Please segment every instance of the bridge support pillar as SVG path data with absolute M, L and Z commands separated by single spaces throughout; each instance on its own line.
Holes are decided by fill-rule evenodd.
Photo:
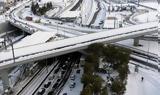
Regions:
M 25 65 L 24 66 L 23 70 L 24 70 L 25 77 L 30 75 L 31 73 L 30 69 L 31 67 L 34 63 L 35 62 L 31 62 Z
M 134 38 L 134 42 L 133 45 L 135 46 L 139 46 L 139 37 L 135 37 L 137 38 Z
M 158 72 L 160 72 L 160 60 L 159 62 L 160 58 L 158 58 Z M 159 56 L 159 55 L 158 54 L 158 56 Z
M 3 86 L 3 90 L 8 89 L 8 87 L 10 87 L 8 74 L 8 70 L 0 70 L 1 74 L 1 76 L 0 74 Z

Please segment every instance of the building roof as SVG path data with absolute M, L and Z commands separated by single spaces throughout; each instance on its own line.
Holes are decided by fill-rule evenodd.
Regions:
M 28 36 L 23 39 L 18 43 L 14 45 L 15 48 L 24 47 L 35 45 L 36 45 L 40 44 L 45 43 L 53 37 L 55 37 L 55 33 L 51 32 L 44 32 L 38 31 L 40 32 L 36 32 L 33 34 Z

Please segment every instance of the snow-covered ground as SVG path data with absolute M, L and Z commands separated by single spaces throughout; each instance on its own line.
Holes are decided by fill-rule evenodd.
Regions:
M 5 22 L 5 16 L 4 15 L 0 15 L 0 23 Z
M 135 66 L 131 64 L 129 64 L 130 72 L 129 76 L 128 74 L 128 78 L 127 82 L 125 95 L 160 95 L 160 80 L 159 82 L 160 78 L 160 73 L 156 71 L 148 69 L 142 68 L 139 67 L 139 71 L 138 73 L 134 72 Z M 142 81 L 141 82 L 141 77 L 144 77 L 144 80 Z

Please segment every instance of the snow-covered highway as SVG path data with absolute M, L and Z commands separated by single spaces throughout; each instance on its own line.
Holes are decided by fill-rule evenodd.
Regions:
M 76 51 L 83 48 L 88 47 L 86 46 L 93 43 L 102 42 L 107 42 L 109 43 L 118 41 L 126 39 L 144 35 L 147 34 L 156 33 L 158 29 L 157 24 L 157 22 L 149 22 L 151 23 L 146 23 L 118 29 L 105 31 L 96 33 L 89 34 L 81 36 L 78 35 L 74 33 L 66 32 L 60 32 L 61 35 L 64 34 L 72 38 L 69 38 L 62 40 L 46 43 L 43 43 L 38 45 L 34 45 L 26 47 L 19 48 L 15 48 L 15 59 L 17 64 L 11 64 L 15 66 L 16 65 L 25 63 L 30 61 L 34 61 L 45 58 L 43 56 L 49 57 L 59 55 L 70 52 Z M 31 32 L 37 32 L 35 31 L 31 31 L 34 30 L 40 31 L 38 30 L 49 31 L 54 31 L 50 28 L 45 26 L 39 25 L 38 26 L 33 23 L 29 23 L 26 21 L 22 19 L 20 19 L 18 15 L 20 15 L 19 13 L 24 7 L 26 5 L 30 4 L 30 1 L 26 1 L 21 5 L 19 5 L 14 8 L 10 11 L 9 16 L 9 21 L 14 25 L 24 30 L 33 33 Z M 13 60 L 11 50 L 7 50 L 7 52 L 5 51 L 0 53 L 0 61 L 1 69 L 10 66 L 9 64 L 13 63 Z M 73 36 L 77 35 L 76 36 L 76 37 Z M 4 56 L 5 54 L 5 58 Z
M 131 6 L 127 5 L 127 7 L 123 6 L 127 9 L 120 9 L 119 10 L 120 6 L 115 5 L 114 7 L 109 5 L 102 0 L 101 1 L 95 0 L 85 0 L 86 4 L 81 0 L 70 0 L 69 2 L 63 1 L 63 4 L 57 4 L 62 2 L 57 0 L 58 3 L 53 2 L 57 6 L 48 11 L 48 13 L 53 12 L 53 14 L 49 14 L 50 18 L 45 15 L 40 16 L 32 13 L 30 7 L 31 1 L 29 0 L 27 1 L 23 1 L 23 3 L 17 5 L 10 10 L 6 16 L 7 20 L 13 25 L 18 28 L 30 34 L 22 40 L 11 47 L 8 47 L 0 52 L 0 70 L 7 70 L 13 67 L 18 66 L 23 66 L 28 65 L 28 63 L 34 64 L 38 64 L 39 61 L 44 60 L 47 66 L 48 62 L 47 60 L 56 57 L 54 60 L 60 60 L 63 65 L 52 64 L 48 68 L 46 73 L 44 69 L 35 77 L 30 79 L 34 79 L 22 85 L 18 85 L 18 88 L 15 87 L 16 90 L 14 91 L 16 95 L 33 95 L 37 94 L 45 88 L 43 95 L 51 95 L 48 93 L 59 93 L 62 89 L 62 87 L 65 87 L 64 84 L 69 76 L 72 69 L 71 63 L 79 62 L 79 58 L 74 60 L 76 58 L 68 57 L 67 59 L 67 53 L 71 53 L 71 56 L 75 57 L 76 56 L 70 52 L 80 51 L 87 48 L 90 44 L 97 43 L 112 43 L 117 46 L 117 44 L 121 47 L 127 48 L 131 50 L 129 65 L 130 73 L 127 80 L 127 89 L 125 95 L 160 95 L 158 90 L 160 84 L 158 80 L 160 79 L 157 69 L 159 70 L 158 65 L 159 65 L 156 53 L 152 53 L 149 49 L 150 46 L 155 47 L 157 46 L 157 44 L 148 44 L 148 46 L 142 44 L 140 38 L 143 38 L 144 35 L 156 34 L 160 27 L 157 27 L 158 21 L 145 21 L 142 23 L 137 23 L 135 20 L 135 25 L 132 24 L 124 26 L 119 26 L 120 24 L 124 24 L 124 20 L 128 20 L 128 22 L 130 18 L 129 16 L 133 11 Z M 115 13 L 115 18 L 117 21 L 117 27 L 113 27 L 116 29 L 110 29 L 103 26 L 105 21 L 107 22 L 108 18 L 113 19 L 114 15 Z M 67 22 L 66 18 L 60 18 L 65 14 L 69 13 L 73 13 L 74 10 L 76 15 L 75 20 Z M 62 70 L 63 66 L 67 64 L 70 68 L 66 70 L 65 74 L 64 72 L 66 78 L 61 77 L 59 80 L 59 76 L 62 76 Z M 139 67 L 139 73 L 135 73 L 133 64 Z M 115 12 L 111 16 L 106 13 L 111 9 L 109 8 L 113 8 L 110 10 Z M 60 55 L 66 56 L 66 60 L 58 59 Z M 45 5 L 44 0 L 43 2 L 37 1 L 41 6 Z M 46 88 L 44 84 L 48 84 L 46 83 L 51 82 L 50 86 Z M 50 74 L 54 75 L 54 79 L 50 80 Z M 57 12 L 57 19 L 49 19 L 54 17 Z M 136 47 L 132 47 L 132 44 L 137 42 Z M 145 78 L 143 82 L 140 80 L 142 76 Z M 130 44 L 126 44 L 121 41 L 126 41 Z M 33 20 L 28 20 L 27 17 L 29 17 Z M 65 93 L 70 94 L 66 90 L 63 94 Z M 128 16 L 128 19 L 124 19 L 126 16 Z M 35 34 L 40 33 L 42 36 Z M 56 87 L 55 88 L 55 84 L 60 86 Z M 92 4 L 88 5 L 89 1 Z M 135 7 L 135 13 L 139 14 L 137 13 Z M 154 49 L 156 52 L 156 48 L 151 48 Z M 4 79 L 1 80 L 5 83 Z M 71 17 L 70 15 L 65 17 Z M 127 41 L 131 39 L 133 41 Z M 56 70 L 59 73 L 55 73 Z M 66 72 L 69 72 L 66 76 Z M 122 11 L 125 10 L 124 14 Z M 78 15 L 81 17 L 76 17 Z M 89 25 L 84 25 L 88 23 Z M 118 15 L 122 13 L 122 15 Z M 140 18 L 138 19 L 144 20 Z M 35 21 L 39 20 L 39 22 Z M 102 23 L 102 27 L 100 26 Z M 69 11 L 73 10 L 72 12 Z M 131 88 L 134 87 L 134 89 Z M 121 7 L 122 8 L 122 3 Z
M 13 64 L 12 65 L 13 61 L 11 50 L 8 50 L 0 53 L 0 63 L 1 69 L 6 68 L 20 64 L 26 63 L 26 62 L 39 60 L 47 57 L 51 57 L 67 53 L 75 51 L 86 48 L 87 46 L 93 43 L 101 42 L 105 42 L 109 43 L 118 41 L 130 38 L 132 38 L 148 34 L 155 33 L 158 31 L 157 22 L 149 22 L 151 23 L 146 23 L 132 26 L 118 29 L 105 31 L 101 32 L 94 33 L 81 36 L 76 35 L 74 38 L 75 34 L 71 34 L 67 32 L 65 32 L 65 35 L 69 35 L 67 36 L 72 38 L 67 38 L 67 39 L 51 42 L 47 43 L 43 43 L 39 45 L 35 45 L 21 48 L 15 48 L 15 55 L 16 55 L 15 59 L 17 64 Z M 29 23 L 24 20 L 19 18 L 18 16 L 20 11 L 24 8 L 24 6 L 29 4 L 30 1 L 25 1 L 24 4 L 18 6 L 13 9 L 9 14 L 9 21 L 14 25 L 24 30 L 28 31 L 33 29 L 34 28 L 36 30 L 42 30 L 46 29 L 45 31 L 49 30 L 51 31 L 53 29 L 40 25 L 34 25 L 33 23 Z M 63 32 L 60 34 L 64 34 Z M 5 58 L 4 56 L 5 54 Z

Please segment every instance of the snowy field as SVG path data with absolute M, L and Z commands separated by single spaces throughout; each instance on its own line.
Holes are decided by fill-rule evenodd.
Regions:
M 156 71 L 148 69 L 142 68 L 139 67 L 139 71 L 140 72 L 136 73 L 134 71 L 135 66 L 131 64 L 129 64 L 130 71 L 130 75 L 129 73 L 127 82 L 126 91 L 125 95 L 160 95 L 160 80 L 159 82 L 160 78 L 160 73 Z M 144 77 L 144 80 L 142 81 L 141 82 L 141 77 Z

